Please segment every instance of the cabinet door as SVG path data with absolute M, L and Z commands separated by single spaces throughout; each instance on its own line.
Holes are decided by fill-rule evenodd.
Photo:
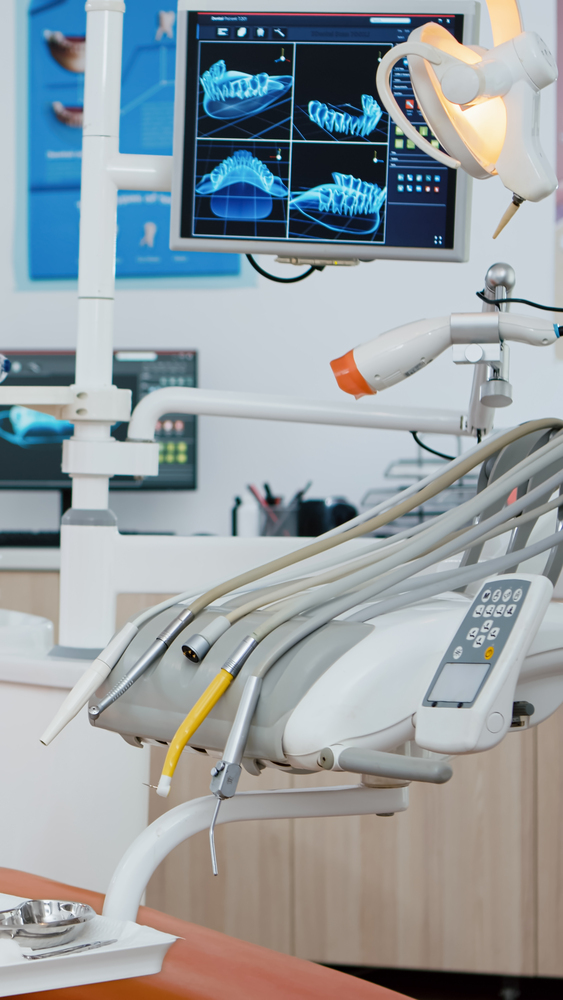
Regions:
M 55 637 L 57 643 L 59 606 L 59 573 L 48 571 L 0 571 L 0 608 L 28 613 L 48 618 L 54 623 Z
M 538 968 L 538 975 L 548 977 L 563 977 L 563 842 L 563 708 L 561 708 L 538 728 Z
M 409 810 L 393 817 L 355 817 L 295 822 L 295 927 L 296 955 L 326 963 L 535 975 L 535 929 L 534 800 L 536 731 L 510 735 L 491 752 L 455 759 L 453 779 L 445 786 L 411 784 Z M 318 777 L 296 780 L 300 783 L 318 783 Z

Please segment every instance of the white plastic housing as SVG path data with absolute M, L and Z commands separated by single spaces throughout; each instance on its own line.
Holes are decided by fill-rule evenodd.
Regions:
M 523 199 L 538 202 L 557 188 L 557 177 L 539 142 L 540 90 L 557 80 L 557 67 L 548 47 L 536 32 L 522 32 L 520 21 L 516 15 L 511 28 L 503 38 L 497 30 L 495 37 L 502 37 L 502 42 L 489 51 L 460 45 L 440 24 L 426 24 L 412 32 L 407 42 L 392 49 L 382 59 L 376 76 L 382 102 L 393 119 L 419 148 L 438 161 L 451 167 L 461 167 L 472 176 L 481 179 L 498 174 L 506 187 Z M 391 75 L 394 65 L 405 57 L 408 61 L 414 91 L 424 116 L 446 153 L 430 144 L 404 115 L 391 90 Z M 495 16 L 490 3 L 491 17 L 495 29 Z
M 319 770 L 318 757 L 324 747 L 337 745 L 387 751 L 415 738 L 415 726 L 422 701 L 444 654 L 473 601 L 464 595 L 448 593 L 415 606 L 374 619 L 374 631 L 337 660 L 309 690 L 292 712 L 285 727 L 283 745 L 287 762 L 296 767 Z M 563 703 L 563 604 L 551 603 L 545 613 L 545 595 L 552 586 L 544 577 L 535 577 L 542 592 L 539 628 L 532 614 L 530 641 L 525 643 L 514 680 L 518 686 L 505 689 L 510 697 L 528 700 L 537 708 L 529 725 L 543 721 Z M 443 750 L 434 745 L 430 748 L 444 753 L 465 751 Z M 506 733 L 506 728 L 494 737 L 498 743 Z
M 447 754 L 459 754 L 487 750 L 499 743 L 511 726 L 514 694 L 521 666 L 541 624 L 553 593 L 553 586 L 547 577 L 518 574 L 493 577 L 491 582 L 499 587 L 507 586 L 516 579 L 530 581 L 530 587 L 507 640 L 473 705 L 463 708 L 419 705 L 416 715 L 416 742 L 421 748 Z M 467 625 L 468 629 L 478 621 L 468 617 Z
M 416 321 L 383 333 L 376 338 L 354 349 L 353 356 L 358 371 L 373 392 L 377 392 L 389 387 L 416 373 L 445 351 L 451 344 L 498 343 L 500 339 L 528 344 L 534 346 L 547 346 L 558 339 L 558 330 L 551 321 L 503 313 L 467 313 Z

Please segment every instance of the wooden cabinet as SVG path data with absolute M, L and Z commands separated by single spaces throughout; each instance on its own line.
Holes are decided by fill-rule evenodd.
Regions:
M 563 977 L 563 768 L 563 707 L 537 729 L 537 809 L 533 811 L 536 822 L 535 835 L 537 842 L 535 846 L 537 906 L 537 928 L 538 974 L 550 977 Z
M 207 835 L 203 833 L 177 848 L 154 874 L 147 892 L 147 904 L 169 913 L 287 953 L 327 963 L 563 977 L 563 763 L 563 709 L 536 729 L 510 735 L 492 751 L 455 760 L 453 779 L 446 786 L 410 785 L 410 809 L 393 817 L 357 817 L 241 823 L 217 829 L 218 879 L 212 876 Z M 57 574 L 0 572 L 0 606 L 41 614 L 56 620 Z M 194 754 L 183 755 L 168 801 L 151 794 L 151 819 L 184 800 L 208 794 L 211 759 Z M 349 783 L 350 776 L 325 774 L 299 778 L 269 769 L 258 778 L 243 774 L 241 789 Z M 164 595 L 121 595 L 117 604 L 120 622 Z M 152 783 L 157 783 L 165 751 L 151 748 Z
M 411 785 L 411 803 L 407 812 L 391 817 L 355 817 L 240 824 L 218 828 L 217 843 L 220 877 L 212 877 L 206 833 L 179 847 L 153 876 L 148 892 L 149 905 L 251 941 L 325 963 L 531 975 L 539 974 L 537 947 L 536 787 L 535 774 L 537 731 L 510 735 L 492 752 L 456 760 L 452 782 L 445 786 Z M 181 759 L 169 801 L 151 797 L 151 818 L 184 800 L 208 792 L 210 760 L 190 753 Z M 298 778 L 267 770 L 258 778 L 242 777 L 243 788 L 278 787 L 349 783 L 350 776 L 334 774 Z M 153 783 L 157 782 L 164 753 L 152 748 Z

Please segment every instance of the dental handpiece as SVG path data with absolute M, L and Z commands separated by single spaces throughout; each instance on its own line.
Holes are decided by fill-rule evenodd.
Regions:
M 88 711 L 90 722 L 95 723 L 101 714 L 116 701 L 167 651 L 174 640 L 194 618 L 192 611 L 186 608 L 180 615 L 176 616 L 170 624 L 164 628 L 151 645 L 128 672 L 97 705 L 91 706 Z
M 247 678 L 232 727 L 225 748 L 222 760 L 213 767 L 211 772 L 212 778 L 210 789 L 217 800 L 209 831 L 209 838 L 213 875 L 218 875 L 218 870 L 215 845 L 214 832 L 220 806 L 223 800 L 234 796 L 242 770 L 241 764 L 248 737 L 251 722 L 259 699 L 262 682 L 262 677 L 252 675 Z

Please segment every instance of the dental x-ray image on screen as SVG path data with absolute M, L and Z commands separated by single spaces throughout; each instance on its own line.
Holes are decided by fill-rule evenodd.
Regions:
M 249 143 L 242 147 L 217 142 L 198 144 L 198 180 L 195 190 L 197 197 L 195 230 L 204 234 L 246 236 L 253 238 L 267 237 L 283 239 L 287 229 L 287 206 L 289 190 L 289 143 L 276 145 Z
M 312 12 L 286 12 L 277 0 L 263 14 L 255 1 L 239 12 L 232 4 L 216 12 L 206 3 L 192 11 L 188 0 L 179 3 L 177 85 L 171 248 L 276 253 L 285 256 L 370 259 L 377 257 L 460 260 L 467 258 L 468 178 L 426 156 L 391 121 L 380 100 L 376 84 L 378 63 L 393 46 L 406 40 L 413 29 L 430 20 L 437 21 L 459 40 L 472 41 L 472 25 L 467 4 L 452 0 L 451 9 L 439 0 L 416 14 L 401 0 L 390 0 L 388 13 L 378 4 L 359 0 L 354 12 L 324 11 L 318 1 L 311 2 Z M 393 69 L 392 88 L 407 117 L 432 143 L 438 144 L 419 110 L 406 61 Z
M 212 138 L 286 140 L 290 139 L 293 74 L 290 62 L 283 57 L 281 47 L 268 45 L 238 44 L 235 51 L 224 44 L 209 44 L 202 52 L 199 74 L 200 80 L 198 123 L 198 136 Z
M 340 45 L 328 55 L 325 46 L 302 44 L 299 50 L 299 71 L 296 76 L 293 121 L 294 139 L 309 142 L 356 142 L 380 145 L 386 149 L 389 123 L 387 114 L 377 97 L 374 68 L 392 46 L 380 45 L 375 52 L 372 45 Z
M 345 143 L 334 145 L 308 144 L 296 145 L 293 150 L 292 181 L 290 204 L 289 235 L 296 239 L 340 240 L 344 239 L 371 242 L 383 242 L 385 229 L 386 175 L 387 160 L 385 147 L 374 152 L 373 146 Z

